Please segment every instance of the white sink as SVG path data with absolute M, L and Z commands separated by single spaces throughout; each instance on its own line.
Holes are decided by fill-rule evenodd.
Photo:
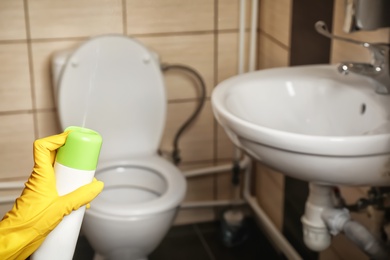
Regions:
M 215 117 L 234 143 L 256 159 L 289 176 L 314 183 L 330 185 L 370 186 L 390 186 L 390 95 L 380 95 L 375 92 L 374 81 L 356 74 L 340 75 L 335 65 L 312 65 L 269 69 L 239 75 L 221 82 L 212 92 L 212 104 Z

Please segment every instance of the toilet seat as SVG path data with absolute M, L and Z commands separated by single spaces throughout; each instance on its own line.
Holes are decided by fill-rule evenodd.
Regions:
M 104 218 L 126 218 L 144 215 L 151 215 L 172 209 L 178 206 L 185 196 L 186 186 L 186 182 L 184 177 L 180 171 L 174 165 L 157 155 L 151 156 L 139 157 L 131 160 L 101 164 L 95 174 L 96 178 L 105 182 L 105 187 L 103 191 L 95 200 L 91 202 L 91 208 L 85 213 L 93 215 L 97 215 Z M 144 193 L 155 193 L 157 196 L 144 196 L 141 200 L 135 201 L 124 199 L 117 193 L 120 188 L 124 195 L 135 195 L 122 190 L 126 189 L 130 190 L 139 189 L 145 189 Z M 110 193 L 111 188 L 116 195 Z M 136 174 L 133 177 L 128 174 Z

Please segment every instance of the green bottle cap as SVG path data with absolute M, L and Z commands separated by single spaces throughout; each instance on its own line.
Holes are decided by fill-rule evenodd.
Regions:
M 82 170 L 96 170 L 102 143 L 102 138 L 99 133 L 90 129 L 74 126 L 72 126 L 65 129 L 65 131 L 71 131 L 68 136 L 64 145 L 57 150 L 56 159 L 57 162 L 67 167 Z

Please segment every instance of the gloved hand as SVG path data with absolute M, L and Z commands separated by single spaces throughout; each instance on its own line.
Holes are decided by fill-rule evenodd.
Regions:
M 31 255 L 42 243 L 46 237 L 61 221 L 63 217 L 92 201 L 103 189 L 103 183 L 95 179 L 92 183 L 85 185 L 70 193 L 60 197 L 57 192 L 55 176 L 53 167 L 56 153 L 56 150 L 64 144 L 69 132 L 66 132 L 61 134 L 39 139 L 34 142 L 34 168 L 32 173 L 25 185 L 25 187 L 20 197 L 16 201 L 11 211 L 8 212 L 0 223 L 0 259 L 4 260 L 9 259 L 25 259 Z

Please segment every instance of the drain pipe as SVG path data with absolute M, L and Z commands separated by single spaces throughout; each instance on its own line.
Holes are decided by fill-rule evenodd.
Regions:
M 331 186 L 314 184 L 315 183 L 309 183 L 309 195 L 305 205 L 305 212 L 301 219 L 303 226 L 303 237 L 305 245 L 310 249 L 314 251 L 320 251 L 324 250 L 330 246 L 331 242 L 331 236 L 326 225 L 322 219 L 322 212 L 326 209 L 333 208 L 332 195 L 332 191 L 333 187 Z
M 196 177 L 200 176 L 226 172 L 230 170 L 231 170 L 232 166 L 231 164 L 225 164 L 223 165 L 214 166 L 210 167 L 207 167 L 191 170 L 184 171 L 183 173 L 186 178 Z M 241 169 L 245 169 L 251 161 L 251 160 L 248 156 L 244 156 L 242 160 L 238 161 L 238 164 Z
M 386 249 L 381 241 L 377 240 L 364 226 L 359 223 L 355 221 L 351 220 L 349 212 L 347 209 L 334 209 L 330 208 L 324 210 L 322 214 L 322 218 L 328 227 L 332 235 L 336 235 L 342 231 L 346 236 L 372 259 L 379 260 L 383 260 L 390 259 Z
M 334 208 L 332 198 L 333 190 L 333 186 L 310 183 L 309 185 L 310 191 L 309 196 L 306 202 L 305 213 L 301 219 L 303 226 L 304 241 L 306 246 L 313 251 L 322 251 L 329 247 L 331 243 L 331 235 L 336 235 L 342 232 L 363 251 L 374 259 L 381 260 L 389 259 L 386 250 L 379 240 L 378 240 L 362 225 L 355 221 L 351 220 L 349 212 L 346 208 L 340 209 Z

